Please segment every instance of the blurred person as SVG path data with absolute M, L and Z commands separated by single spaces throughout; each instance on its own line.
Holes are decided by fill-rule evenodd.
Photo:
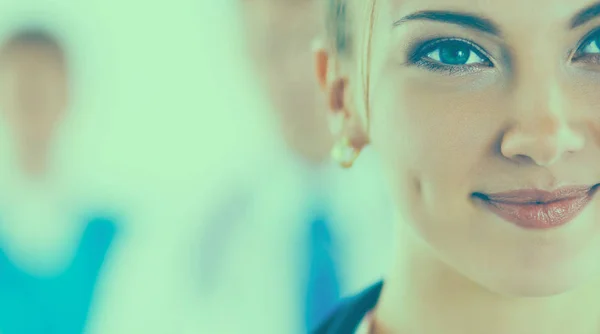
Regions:
M 368 145 L 379 153 L 397 216 L 393 267 L 383 280 L 344 301 L 316 333 L 391 333 L 499 334 L 512 333 L 551 334 L 591 334 L 600 332 L 600 204 L 597 191 L 600 185 L 600 118 L 598 114 L 600 57 L 600 4 L 592 0 L 497 1 L 467 0 L 333 0 L 327 2 L 327 43 L 315 53 L 317 77 L 329 102 L 329 117 L 339 125 L 332 133 L 343 149 L 337 162 L 350 167 Z
M 290 303 L 297 303 L 298 311 L 303 313 L 304 326 L 309 328 L 324 317 L 340 296 L 340 259 L 335 255 L 339 248 L 332 220 L 331 203 L 326 192 L 331 192 L 326 175 L 330 173 L 327 169 L 331 140 L 324 115 L 320 110 L 316 85 L 310 71 L 312 63 L 311 52 L 307 48 L 320 30 L 317 1 L 295 1 L 243 0 L 244 24 L 249 52 L 258 77 L 262 80 L 272 104 L 268 109 L 272 109 L 277 133 L 283 138 L 284 147 L 290 154 L 281 152 L 291 165 L 278 167 L 289 169 L 293 176 L 306 182 L 306 187 L 294 187 L 285 191 L 298 192 L 298 196 L 293 196 L 288 199 L 299 207 L 297 213 L 279 222 L 282 226 L 296 232 L 289 240 L 298 249 L 289 251 L 290 261 L 298 266 L 297 279 L 289 282 L 296 285 L 297 296 L 290 298 Z
M 0 49 L 0 103 L 4 127 L 8 132 L 5 137 L 14 148 L 4 152 L 4 159 L 17 162 L 9 168 L 7 176 L 15 179 L 10 187 L 5 188 L 0 223 L 0 333 L 81 333 L 85 327 L 97 280 L 116 233 L 115 217 L 95 214 L 74 208 L 60 185 L 53 180 L 52 166 L 53 144 L 69 106 L 69 69 L 68 56 L 59 38 L 45 28 L 27 25 L 10 34 Z M 17 156 L 8 157 L 12 153 Z
M 376 202 L 378 195 L 368 199 L 346 195 L 355 187 L 368 191 L 379 191 L 375 177 L 352 182 L 331 163 L 332 140 L 319 96 L 316 81 L 311 77 L 313 60 L 309 47 L 321 30 L 318 1 L 291 1 L 250 0 L 241 2 L 242 24 L 250 61 L 256 75 L 267 93 L 269 101 L 257 114 L 270 112 L 274 122 L 265 126 L 265 131 L 271 131 L 277 135 L 273 140 L 280 144 L 271 151 L 263 163 L 245 165 L 257 172 L 245 174 L 250 179 L 240 183 L 240 189 L 231 189 L 235 201 L 225 201 L 222 211 L 244 212 L 234 217 L 218 214 L 208 238 L 213 241 L 213 248 L 203 248 L 206 266 L 211 266 L 212 271 L 220 271 L 222 281 L 226 273 L 234 278 L 234 272 L 249 278 L 248 270 L 258 272 L 263 277 L 254 281 L 253 291 L 263 294 L 260 298 L 261 307 L 254 307 L 252 313 L 268 322 L 271 309 L 288 321 L 286 331 L 297 329 L 302 332 L 318 323 L 334 306 L 342 292 L 351 291 L 381 274 L 383 259 L 361 255 L 361 251 L 346 251 L 348 244 L 361 245 L 362 253 L 376 254 L 387 246 L 367 245 L 361 240 L 365 233 L 378 235 L 387 228 L 385 222 L 378 226 L 355 226 L 356 219 L 369 219 L 386 216 L 386 206 Z M 251 256 L 262 258 L 254 266 L 246 265 L 243 273 L 223 267 L 234 261 L 247 262 Z M 343 252 L 356 259 L 353 264 L 338 255 Z M 240 200 L 239 193 L 251 200 Z M 249 243 L 255 246 L 238 246 Z
M 79 163 L 79 154 L 84 153 L 87 159 L 82 188 L 89 189 L 86 182 L 93 181 L 100 191 L 97 197 L 109 203 L 124 201 L 128 216 L 111 220 L 119 225 L 115 238 L 105 238 L 108 233 L 84 233 L 110 242 L 109 247 L 94 246 L 76 229 L 53 224 L 72 220 L 47 219 L 35 221 L 37 225 L 15 224 L 6 207 L 23 213 L 30 203 L 29 191 L 17 209 L 10 203 L 0 210 L 1 228 L 10 225 L 11 233 L 1 233 L 9 262 L 17 267 L 33 290 L 40 291 L 48 287 L 35 278 L 57 276 L 54 292 L 66 303 L 85 311 L 88 305 L 72 303 L 63 288 L 66 280 L 75 285 L 78 275 L 66 275 L 85 262 L 102 273 L 96 282 L 86 281 L 94 294 L 85 333 L 183 333 L 186 322 L 191 321 L 189 333 L 235 333 L 254 327 L 241 322 L 232 322 L 225 311 L 232 312 L 232 305 L 222 299 L 205 302 L 196 288 L 204 273 L 195 271 L 193 265 L 198 256 L 198 244 L 203 236 L 198 230 L 205 223 L 197 217 L 212 201 L 215 191 L 202 196 L 207 184 L 219 186 L 228 179 L 221 169 L 238 169 L 240 159 L 248 164 L 254 158 L 246 153 L 246 147 L 259 137 L 238 131 L 258 118 L 244 111 L 254 104 L 255 96 L 247 96 L 248 86 L 240 83 L 235 58 L 239 53 L 222 49 L 229 46 L 221 32 L 230 26 L 230 12 L 221 11 L 227 2 L 189 2 L 207 7 L 200 11 L 192 10 L 185 1 L 146 3 L 142 17 L 129 10 L 114 11 L 114 2 L 82 3 L 80 15 L 94 26 L 81 32 L 82 41 L 93 41 L 92 45 L 79 45 L 86 53 L 76 69 L 90 70 L 85 82 L 85 98 L 80 108 L 86 112 L 67 112 L 64 120 L 72 125 L 72 117 L 78 117 L 76 130 L 79 153 L 71 158 Z M 48 304 L 54 300 L 41 292 L 15 306 L 24 310 L 8 314 L 20 320 L 30 304 L 37 304 L 36 296 L 46 296 Z M 39 248 L 37 243 L 74 229 L 75 241 L 64 240 Z M 75 252 L 79 240 L 83 250 L 107 251 L 102 267 L 85 252 Z M 43 319 L 29 324 L 56 328 L 66 317 L 67 309 L 61 306 L 55 311 L 60 314 L 49 326 Z M 60 263 L 47 264 L 47 257 L 55 257 L 57 244 L 66 255 Z M 12 230 L 21 227 L 24 237 L 14 241 Z M 27 185 L 33 188 L 45 182 L 37 176 Z M 232 327 L 211 325 L 219 320 Z M 21 293 L 21 289 L 7 300 L 14 301 Z M 71 98 L 82 100 L 81 95 L 70 92 Z M 79 323 L 79 314 L 75 314 L 71 323 Z M 75 254 L 84 253 L 78 260 L 71 260 Z M 233 157 L 236 163 L 221 163 Z M 28 333 L 36 333 L 35 329 L 27 328 Z M 91 90 L 89 80 L 96 81 Z M 73 290 L 87 296 L 79 288 Z M 240 137 L 247 139 L 240 145 Z

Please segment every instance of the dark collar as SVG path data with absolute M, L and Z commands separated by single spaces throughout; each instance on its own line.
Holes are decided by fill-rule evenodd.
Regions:
M 380 281 L 364 290 L 358 294 L 343 300 L 340 304 L 326 320 L 315 330 L 310 333 L 315 334 L 352 334 L 366 315 L 376 306 L 383 286 L 383 281 Z

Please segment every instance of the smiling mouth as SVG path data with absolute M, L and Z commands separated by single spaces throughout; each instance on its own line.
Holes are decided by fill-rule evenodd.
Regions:
M 526 229 L 545 229 L 552 228 L 564 225 L 573 220 L 589 203 L 599 188 L 600 184 L 592 186 L 578 186 L 561 188 L 553 192 L 549 192 L 537 189 L 524 189 L 507 192 L 490 194 L 480 193 L 473 193 L 473 197 L 483 202 L 487 209 L 501 218 L 505 221 Z

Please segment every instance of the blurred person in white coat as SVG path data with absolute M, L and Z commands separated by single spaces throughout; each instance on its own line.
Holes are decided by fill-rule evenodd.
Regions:
M 52 147 L 51 162 L 47 165 L 53 180 L 54 161 L 64 173 L 58 185 L 61 195 L 49 194 L 38 200 L 57 213 L 53 218 L 26 211 L 34 195 L 39 194 L 37 183 L 27 182 L 26 172 L 16 180 L 11 172 L 20 168 L 15 132 L 3 132 L 2 155 L 2 182 L 2 206 L 0 220 L 8 222 L 6 207 L 30 216 L 23 218 L 38 225 L 2 224 L 18 230 L 11 235 L 22 235 L 21 243 L 27 246 L 25 261 L 19 261 L 18 266 L 40 270 L 40 254 L 64 253 L 59 264 L 43 266 L 41 275 L 59 273 L 68 266 L 81 231 L 68 224 L 72 221 L 64 211 L 75 207 L 90 210 L 95 203 L 105 208 L 125 209 L 119 236 L 112 243 L 94 289 L 91 303 L 83 303 L 90 294 L 80 295 L 79 313 L 90 311 L 85 323 L 76 322 L 90 333 L 176 333 L 221 332 L 205 314 L 214 314 L 199 297 L 197 283 L 202 274 L 196 270 L 197 244 L 202 238 L 202 221 L 197 218 L 209 204 L 212 194 L 206 191 L 227 178 L 221 169 L 234 168 L 228 162 L 230 149 L 240 146 L 231 138 L 240 134 L 239 125 L 252 120 L 242 112 L 247 106 L 243 85 L 238 85 L 238 68 L 232 60 L 236 53 L 225 45 L 227 14 L 225 3 L 184 1 L 145 3 L 143 16 L 139 16 L 137 6 L 114 11 L 115 2 L 72 3 L 72 8 L 31 5 L 21 11 L 9 11 L 14 16 L 35 11 L 30 21 L 61 21 L 62 15 L 52 15 L 68 8 L 79 23 L 90 22 L 67 32 L 80 34 L 95 47 L 79 44 L 76 51 L 84 53 L 85 83 L 77 82 L 75 89 L 85 85 L 84 99 L 78 94 L 72 94 L 80 103 L 60 121 L 69 127 L 56 132 L 61 141 L 67 147 Z M 0 333 L 11 334 L 1 326 L 4 319 L 25 326 L 45 326 L 47 322 L 30 321 L 24 316 L 30 308 L 14 307 L 12 313 L 0 312 Z M 63 176 L 86 197 L 85 204 L 70 202 L 64 208 L 53 205 L 53 198 L 72 197 L 71 189 L 63 188 Z M 57 299 L 68 304 L 69 296 L 49 287 L 49 293 L 33 300 L 34 309 L 40 300 L 43 308 Z M 5 108 L 2 126 L 29 124 Z M 63 312 L 62 316 L 50 321 L 68 323 L 70 312 Z M 14 190 L 19 190 L 20 206 L 14 205 Z M 94 267 L 99 261 L 82 261 L 76 263 Z M 72 295 L 83 290 L 72 284 Z M 63 235 L 70 230 L 74 243 Z M 16 292 L 7 285 L 3 292 Z M 100 253 L 107 248 L 100 246 L 95 249 Z M 40 332 L 29 328 L 26 332 L 34 334 Z M 47 222 L 66 224 L 58 227 Z M 17 64 L 25 59 L 16 57 Z M 43 253 L 49 249 L 61 251 Z M 51 326 L 47 330 L 61 330 Z M 20 297 L 15 293 L 10 300 Z
M 56 145 L 64 130 L 63 124 L 71 104 L 70 53 L 55 30 L 40 21 L 26 23 L 8 30 L 0 50 L 0 104 L 4 131 L 2 149 L 2 192 L 0 208 L 0 331 L 6 333 L 37 333 L 46 332 L 79 333 L 84 329 L 98 278 L 103 267 L 105 257 L 112 245 L 116 232 L 114 217 L 76 207 L 76 201 L 69 197 L 68 185 L 64 183 L 67 172 L 57 163 Z
M 212 240 L 211 247 L 203 248 L 205 271 L 209 280 L 211 271 L 220 274 L 207 283 L 213 289 L 229 290 L 230 304 L 236 304 L 254 324 L 266 333 L 302 332 L 319 322 L 335 304 L 339 295 L 354 291 L 366 283 L 377 280 L 384 270 L 388 260 L 382 256 L 391 245 L 388 237 L 390 214 L 383 191 L 376 179 L 369 178 L 360 170 L 378 168 L 369 157 L 364 157 L 351 176 L 330 161 L 332 146 L 323 101 L 318 98 L 317 85 L 314 81 L 311 45 L 321 31 L 319 3 L 313 0 L 299 1 L 240 0 L 241 29 L 254 77 L 263 89 L 252 93 L 265 95 L 266 103 L 254 111 L 258 119 L 264 120 L 264 115 L 270 116 L 262 131 L 270 133 L 260 145 L 271 149 L 267 151 L 246 146 L 251 152 L 255 152 L 252 162 L 240 161 L 246 170 L 237 173 L 237 188 L 232 181 L 230 199 L 215 209 L 214 223 L 207 239 Z M 382 236 L 377 244 L 369 243 L 367 235 Z M 236 212 L 226 216 L 223 212 Z M 338 254 L 349 255 L 342 259 Z

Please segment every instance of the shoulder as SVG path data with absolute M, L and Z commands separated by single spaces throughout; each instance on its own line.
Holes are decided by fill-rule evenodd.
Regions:
M 319 327 L 311 332 L 313 334 L 331 334 L 352 333 L 357 327 L 366 314 L 374 308 L 377 303 L 384 281 L 380 281 L 364 290 L 358 294 L 344 299 L 334 311 L 325 320 Z

